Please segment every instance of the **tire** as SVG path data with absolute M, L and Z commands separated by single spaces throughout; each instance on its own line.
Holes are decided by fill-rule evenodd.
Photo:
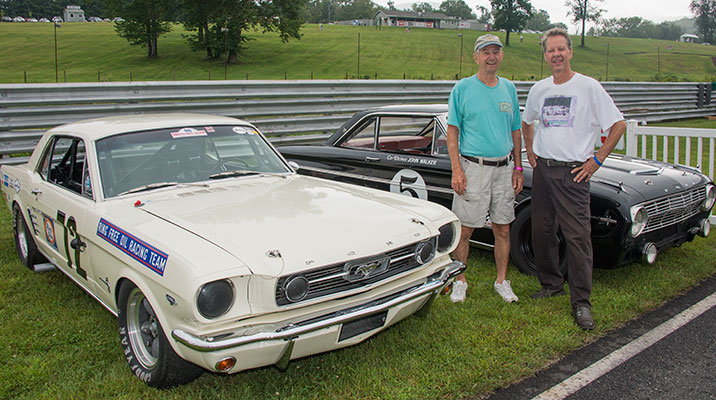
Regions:
M 537 276 L 537 267 L 535 259 L 532 241 L 531 214 L 531 205 L 527 205 L 518 212 L 511 226 L 510 233 L 510 239 L 511 243 L 510 254 L 513 263 L 519 271 L 527 275 Z M 567 250 L 561 232 L 558 232 L 559 254 L 559 263 L 562 274 L 566 279 L 567 276 Z
M 16 250 L 22 264 L 34 271 L 34 265 L 47 262 L 44 256 L 40 253 L 38 249 L 20 208 L 18 204 L 13 204 L 13 227 Z
M 140 289 L 130 282 L 125 282 L 119 289 L 119 303 L 118 324 L 120 339 L 124 354 L 130 368 L 135 375 L 149 386 L 162 389 L 184 384 L 196 379 L 203 373 L 203 369 L 179 357 L 171 346 L 151 305 Z

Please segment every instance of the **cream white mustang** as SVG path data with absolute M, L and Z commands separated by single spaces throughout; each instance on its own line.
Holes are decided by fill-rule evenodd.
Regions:
M 205 369 L 227 373 L 273 364 L 285 368 L 290 360 L 355 344 L 419 310 L 423 311 L 465 266 L 448 256 L 455 246 L 458 223 L 454 215 L 441 206 L 400 195 L 297 175 L 253 125 L 233 118 L 204 115 L 168 114 L 94 119 L 61 126 L 46 132 L 26 165 L 1 167 L 3 194 L 12 213 L 17 250 L 22 263 L 35 270 L 57 267 L 117 317 L 121 344 L 131 371 L 150 386 L 168 387 L 192 381 Z

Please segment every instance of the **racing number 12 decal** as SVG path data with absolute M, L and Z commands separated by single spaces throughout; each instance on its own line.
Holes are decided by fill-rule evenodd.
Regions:
M 64 246 L 67 257 L 67 265 L 71 268 L 73 267 L 72 260 L 70 253 L 70 246 L 74 249 L 75 266 L 78 274 L 83 278 L 87 279 L 86 271 L 81 268 L 80 255 L 86 244 L 81 239 L 77 231 L 76 222 L 75 218 L 71 216 L 67 219 L 65 213 L 59 210 L 57 212 L 57 220 L 63 227 Z M 70 233 L 74 239 L 70 242 L 69 237 Z

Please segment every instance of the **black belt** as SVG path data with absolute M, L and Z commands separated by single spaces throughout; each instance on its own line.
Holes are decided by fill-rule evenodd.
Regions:
M 486 160 L 483 158 L 461 155 L 461 156 L 469 161 L 482 165 L 487 166 L 493 166 L 498 167 L 508 165 L 513 156 L 504 157 L 504 159 L 496 160 Z
M 583 166 L 583 162 L 573 161 L 561 161 L 545 158 L 539 157 L 539 160 L 543 161 L 547 166 L 552 167 L 566 167 L 575 168 Z

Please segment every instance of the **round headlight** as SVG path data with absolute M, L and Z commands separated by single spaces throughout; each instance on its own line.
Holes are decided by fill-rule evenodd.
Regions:
M 646 225 L 648 217 L 646 210 L 640 206 L 636 206 L 631 209 L 632 222 L 630 232 L 631 237 L 636 237 L 641 234 Z
M 713 206 L 715 201 L 716 201 L 716 186 L 712 185 L 708 185 L 706 188 L 706 196 L 704 201 L 701 207 L 701 211 L 708 211 Z
M 439 232 L 440 234 L 438 238 L 438 251 L 443 252 L 447 251 L 452 245 L 455 239 L 455 231 L 454 224 L 450 223 L 444 225 L 439 228 Z
M 420 264 L 425 264 L 431 261 L 435 253 L 435 247 L 432 239 L 429 241 L 419 243 L 416 247 L 415 255 L 416 261 Z
M 289 278 L 284 285 L 285 296 L 288 300 L 292 302 L 296 302 L 304 299 L 308 292 L 309 287 L 309 283 L 307 279 L 301 275 L 300 275 Z
M 218 280 L 206 284 L 201 287 L 197 299 L 197 307 L 201 315 L 207 318 L 215 318 L 222 315 L 227 312 L 233 303 L 234 297 L 234 291 L 231 283 L 227 280 Z

